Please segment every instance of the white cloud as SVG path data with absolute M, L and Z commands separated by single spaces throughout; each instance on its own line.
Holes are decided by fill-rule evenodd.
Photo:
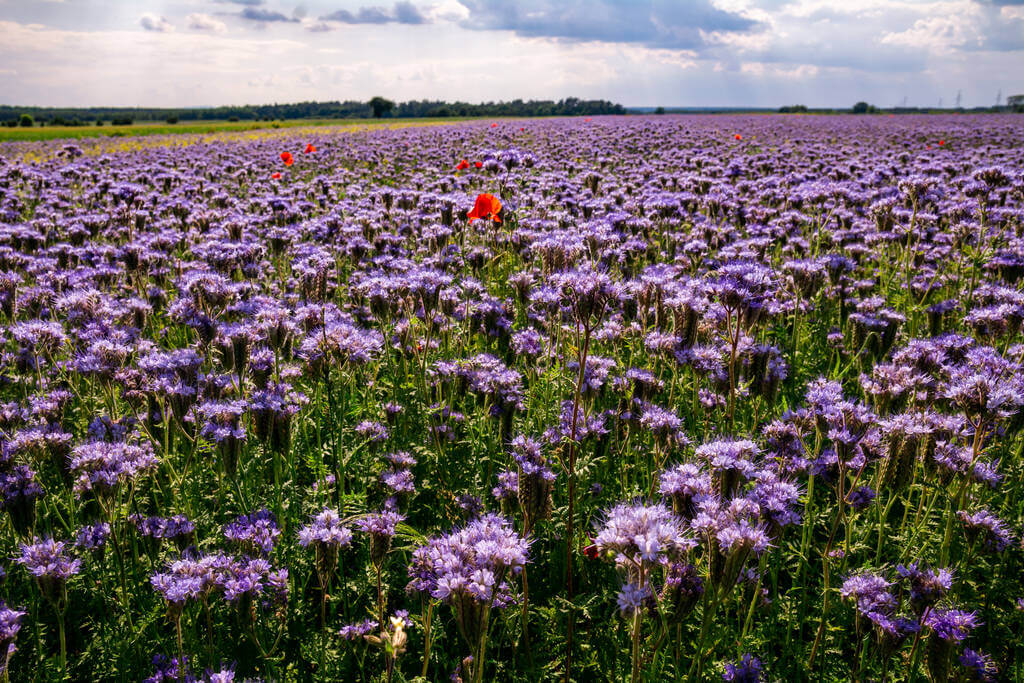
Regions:
M 144 13 L 139 20 L 139 25 L 147 31 L 162 33 L 166 33 L 174 31 L 174 26 L 163 17 L 150 13 Z
M 227 28 L 225 23 L 214 18 L 207 14 L 201 13 L 191 13 L 186 18 L 186 24 L 189 29 L 199 31 L 207 31 L 215 33 L 225 33 Z
M 639 43 L 518 37 L 513 31 L 468 30 L 463 24 L 469 12 L 459 0 L 411 0 L 430 26 L 322 23 L 319 18 L 345 4 L 345 0 L 278 0 L 260 5 L 288 20 L 242 21 L 238 3 L 214 5 L 208 0 L 119 0 L 107 13 L 85 12 L 85 2 L 54 4 L 0 0 L 5 9 L 0 20 L 0 104 L 185 106 L 366 98 L 378 94 L 399 100 L 422 98 L 473 101 L 583 97 L 604 98 L 630 105 L 778 105 L 847 106 L 860 99 L 884 106 L 902 101 L 933 106 L 942 96 L 948 105 L 962 88 L 965 106 L 993 103 L 996 90 L 1015 91 L 1013 78 L 1024 56 L 1024 7 L 965 0 L 711 0 L 716 7 L 758 22 L 756 30 L 703 32 L 690 50 L 652 48 Z M 348 7 L 395 4 L 390 0 L 348 0 Z M 308 6 L 308 15 L 300 20 L 291 10 L 300 1 Z

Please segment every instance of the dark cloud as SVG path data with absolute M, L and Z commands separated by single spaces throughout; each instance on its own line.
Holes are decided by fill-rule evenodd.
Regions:
M 231 4 L 242 5 L 252 7 L 262 5 L 264 2 L 264 0 L 216 0 L 217 2 L 227 4 Z
M 427 21 L 417 8 L 410 2 L 396 2 L 394 6 L 394 14 L 396 22 L 404 24 L 420 24 L 427 23 Z
M 276 11 L 254 7 L 247 7 L 240 12 L 238 16 L 248 20 L 262 23 L 285 22 L 296 22 L 299 20 Z
M 341 9 L 319 18 L 323 21 L 332 21 L 349 24 L 382 24 L 395 23 L 415 25 L 427 23 L 426 19 L 411 2 L 396 2 L 392 11 L 380 6 L 365 6 L 360 8 L 355 12 Z
M 173 31 L 174 27 L 164 17 L 155 15 L 150 13 L 146 13 L 141 16 L 138 24 L 146 31 L 163 33 Z
M 705 43 L 701 32 L 720 31 L 731 32 L 756 30 L 759 26 L 756 22 L 739 14 L 717 8 L 708 0 L 694 0 L 687 2 L 676 0 L 529 0 L 513 3 L 502 0 L 458 0 L 470 12 L 463 24 L 466 28 L 482 30 L 510 30 L 521 36 L 558 38 L 576 41 L 594 41 L 642 44 L 651 47 L 682 49 L 698 47 Z
M 978 27 L 978 41 L 967 41 L 960 49 L 967 51 L 985 51 L 1010 52 L 1024 50 L 1024 20 L 1020 19 L 1003 17 L 999 11 L 994 9 L 985 14 Z M 1024 1 L 1017 4 L 1024 7 Z

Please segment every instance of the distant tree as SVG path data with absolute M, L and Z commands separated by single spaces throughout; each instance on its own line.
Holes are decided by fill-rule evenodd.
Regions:
M 665 114 L 665 109 L 663 106 L 659 106 L 655 109 L 654 113 L 657 115 L 661 115 Z
M 864 114 L 868 113 L 874 108 L 866 102 L 860 101 L 854 105 L 852 109 L 852 113 L 857 114 Z
M 237 116 L 232 116 L 228 118 L 229 123 L 230 122 L 239 122 L 239 117 Z
M 133 118 L 126 116 L 116 116 L 112 118 L 111 124 L 116 126 L 127 125 L 133 125 Z
M 166 123 L 171 124 L 177 124 L 179 119 L 177 115 L 171 115 L 166 118 Z
M 28 114 L 21 114 L 18 120 L 18 124 L 22 127 L 32 127 L 34 124 L 34 120 L 32 116 Z
M 809 110 L 805 105 L 800 104 L 796 105 L 783 106 L 779 110 L 780 113 L 805 113 Z
M 369 101 L 369 105 L 372 110 L 374 118 L 381 118 L 395 108 L 395 103 L 385 98 L 379 96 L 375 96 Z

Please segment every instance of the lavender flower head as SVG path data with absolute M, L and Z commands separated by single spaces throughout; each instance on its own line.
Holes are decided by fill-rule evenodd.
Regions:
M 686 535 L 683 522 L 664 505 L 659 503 L 647 505 L 622 503 L 612 508 L 607 514 L 603 525 L 596 536 L 595 543 L 600 551 L 614 554 L 616 563 L 632 568 L 639 568 L 643 565 L 663 565 L 676 558 L 695 545 L 695 541 Z
M 975 612 L 969 612 L 957 609 L 934 609 L 925 617 L 924 624 L 929 627 L 937 637 L 949 643 L 958 643 L 967 638 L 971 630 L 981 625 Z
M 15 643 L 22 624 L 22 620 L 26 612 L 9 608 L 4 602 L 0 600 L 0 676 L 5 674 L 11 658 L 17 649 Z
M 725 664 L 725 672 L 721 675 L 724 681 L 733 681 L 737 683 L 758 683 L 761 679 L 763 668 L 761 661 L 747 652 L 739 661 Z
M 247 515 L 242 515 L 224 527 L 224 534 L 227 539 L 240 545 L 244 551 L 253 554 L 258 552 L 268 556 L 273 550 L 275 543 L 281 532 L 273 513 L 266 509 L 262 509 Z
M 406 518 L 394 509 L 385 508 L 379 512 L 366 515 L 355 522 L 355 526 L 360 530 L 370 535 L 370 550 L 371 560 L 378 568 L 391 547 L 392 540 L 396 533 L 396 526 Z
M 314 517 L 311 523 L 301 528 L 298 534 L 299 542 L 302 547 L 307 547 L 311 545 L 320 546 L 332 546 L 336 548 L 347 547 L 351 543 L 353 536 L 351 529 L 341 523 L 341 518 L 335 510 L 325 509 Z
M 69 543 L 48 538 L 34 538 L 32 543 L 20 545 L 21 555 L 15 558 L 15 562 L 24 566 L 36 579 L 42 591 L 47 598 L 56 601 L 61 599 L 66 582 L 81 570 L 81 560 L 71 556 L 65 551 Z

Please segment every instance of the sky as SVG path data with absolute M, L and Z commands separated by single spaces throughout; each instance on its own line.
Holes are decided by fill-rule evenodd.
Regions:
M 630 106 L 777 106 L 846 107 L 862 100 L 881 106 L 954 106 L 959 94 L 963 107 L 995 104 L 998 95 L 1024 94 L 1024 0 L 401 0 L 0 0 L 0 104 L 55 106 L 117 106 L 180 107 L 367 99 L 378 94 L 394 100 L 435 99 L 475 102 L 518 99 L 602 98 Z

